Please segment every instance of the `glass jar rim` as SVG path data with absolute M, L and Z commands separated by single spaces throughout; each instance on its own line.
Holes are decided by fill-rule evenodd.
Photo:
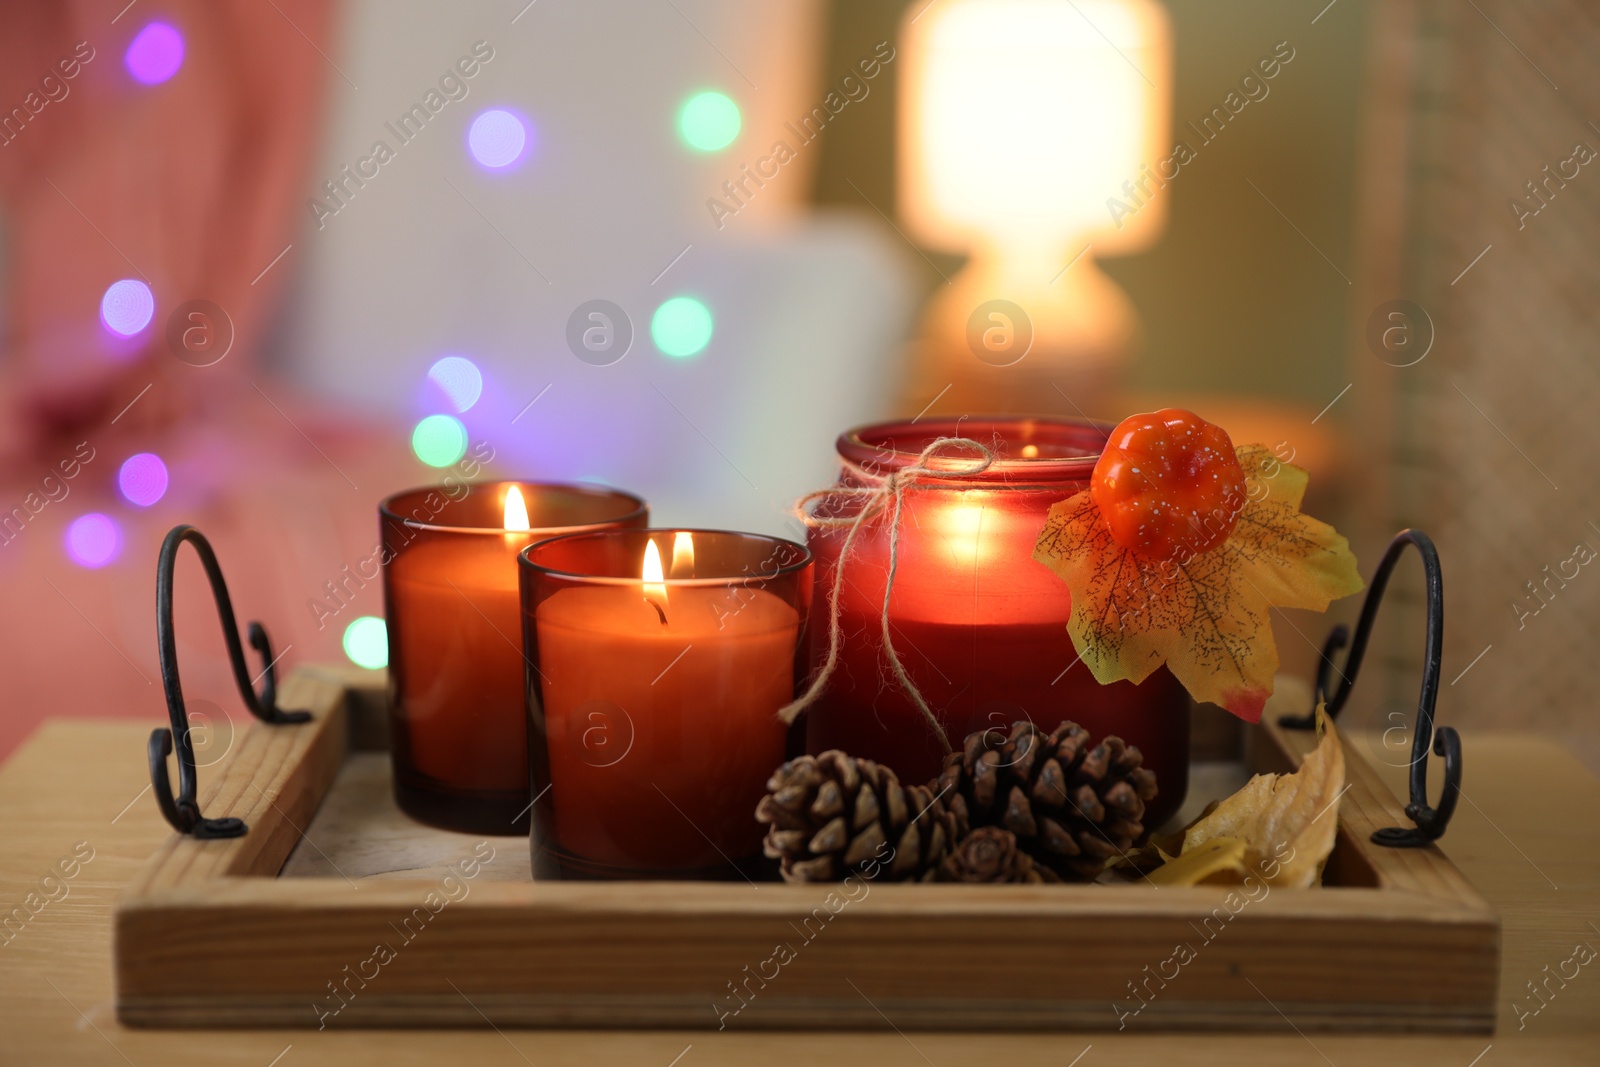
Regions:
M 930 441 L 942 437 L 964 438 L 990 444 L 1006 430 L 1059 447 L 1081 449 L 1081 454 L 1036 456 L 1002 455 L 981 472 L 965 471 L 979 455 L 972 450 L 954 446 L 926 461 L 931 470 L 919 476 L 919 480 L 961 482 L 1045 484 L 1088 480 L 1114 425 L 1096 420 L 1038 416 L 981 415 L 888 421 L 856 427 L 839 435 L 835 450 L 848 464 L 878 477 L 912 466 Z M 906 445 L 897 444 L 896 439 L 909 439 Z
M 631 522 L 648 514 L 648 503 L 634 494 L 608 486 L 550 482 L 534 482 L 515 479 L 494 481 L 461 483 L 473 490 L 515 485 L 525 490 L 558 490 L 582 496 L 614 498 L 621 504 L 632 504 L 630 509 L 615 516 L 590 522 L 567 526 L 532 527 L 529 531 L 510 531 L 502 527 L 482 526 L 465 526 L 426 522 L 400 514 L 394 508 L 395 503 L 403 498 L 436 492 L 448 497 L 450 487 L 441 484 L 416 487 L 392 493 L 379 502 L 379 511 L 382 518 L 395 521 L 410 529 L 471 535 L 538 534 L 545 531 L 580 532 L 602 531 L 616 524 Z
M 630 537 L 652 537 L 657 535 L 684 533 L 717 537 L 730 537 L 787 547 L 795 554 L 793 559 L 773 570 L 750 574 L 680 578 L 664 577 L 658 584 L 673 588 L 704 588 L 763 583 L 801 571 L 813 563 L 813 554 L 808 547 L 788 539 L 771 535 L 709 528 L 654 527 L 625 529 L 579 530 L 542 539 L 524 548 L 518 555 L 519 566 L 535 573 L 594 585 L 639 586 L 643 577 L 594 574 L 560 569 L 536 562 L 531 557 L 535 551 L 554 542 Z

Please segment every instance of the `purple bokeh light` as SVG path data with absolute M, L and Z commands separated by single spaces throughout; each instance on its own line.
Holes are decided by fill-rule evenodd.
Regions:
M 113 561 L 119 554 L 122 542 L 121 530 L 115 520 L 101 513 L 89 513 L 73 521 L 66 530 L 65 547 L 70 558 L 81 566 L 92 569 L 101 567 Z
M 472 361 L 463 356 L 445 356 L 433 364 L 428 373 L 427 378 L 444 395 L 456 413 L 464 413 L 473 407 L 480 398 L 483 387 L 483 379 L 480 371 Z
M 505 109 L 491 109 L 480 113 L 472 122 L 468 135 L 468 147 L 473 158 L 483 167 L 494 170 L 501 170 L 509 167 L 523 159 L 531 139 L 527 124 L 520 117 Z
M 125 66 L 134 79 L 145 85 L 158 85 L 171 79 L 182 66 L 185 52 L 184 40 L 178 30 L 166 23 L 152 22 L 137 34 L 129 46 L 124 57 Z
M 153 317 L 155 306 L 152 292 L 144 282 L 136 279 L 124 279 L 113 283 L 106 291 L 102 299 L 100 310 L 102 322 L 108 330 L 121 336 L 130 337 L 145 329 Z
M 140 507 L 150 507 L 162 499 L 169 485 L 169 474 L 166 466 L 159 456 L 153 453 L 140 453 L 129 458 L 120 469 L 118 477 L 119 490 L 128 502 Z

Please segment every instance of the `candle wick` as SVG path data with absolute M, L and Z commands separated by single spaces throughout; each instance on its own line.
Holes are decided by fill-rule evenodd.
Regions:
M 661 625 L 665 626 L 669 624 L 661 605 L 652 599 L 646 598 L 647 602 L 654 608 L 660 620 Z

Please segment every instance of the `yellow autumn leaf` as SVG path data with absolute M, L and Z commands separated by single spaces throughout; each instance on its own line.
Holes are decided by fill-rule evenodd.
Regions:
M 1178 862 L 1186 861 L 1191 854 L 1211 849 L 1216 842 L 1242 842 L 1246 846 L 1244 865 L 1274 887 L 1299 888 L 1316 884 L 1336 839 L 1339 802 L 1345 790 L 1345 768 L 1342 747 L 1336 730 L 1319 703 L 1317 714 L 1320 742 L 1294 773 L 1257 775 L 1205 817 L 1188 828 Z
M 1068 630 L 1076 650 L 1098 682 L 1142 681 L 1164 663 L 1198 701 L 1218 703 L 1244 720 L 1258 722 L 1279 662 L 1269 617 L 1272 606 L 1324 610 L 1332 600 L 1358 592 L 1363 585 L 1347 540 L 1330 526 L 1299 512 L 1308 477 L 1304 471 L 1278 460 L 1262 445 L 1245 445 L 1235 449 L 1250 493 L 1229 536 L 1214 548 L 1182 560 L 1151 560 L 1119 545 L 1088 489 L 1052 507 L 1033 556 L 1066 582 L 1073 598 Z
M 1238 875 L 1231 880 L 1240 883 L 1248 872 L 1248 842 L 1237 838 L 1213 837 L 1204 844 L 1194 849 L 1186 848 L 1180 856 L 1171 859 L 1145 876 L 1149 883 L 1159 886 L 1194 886 L 1222 875 Z

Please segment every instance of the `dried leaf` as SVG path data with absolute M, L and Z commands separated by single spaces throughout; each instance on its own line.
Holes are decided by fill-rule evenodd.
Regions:
M 1169 833 L 1151 833 L 1144 844 L 1130 849 L 1107 862 L 1107 869 L 1113 869 L 1127 867 L 1139 872 L 1154 870 L 1180 853 L 1183 845 L 1184 831 L 1180 829 Z
M 1320 741 L 1295 773 L 1258 775 L 1187 831 L 1179 863 L 1215 841 L 1242 841 L 1247 845 L 1246 866 L 1274 887 L 1299 888 L 1316 884 L 1336 838 L 1339 802 L 1344 792 L 1345 769 L 1342 747 L 1332 723 L 1318 705 L 1317 716 Z
M 1145 876 L 1150 883 L 1160 886 L 1193 886 L 1226 874 L 1230 883 L 1239 883 L 1248 872 L 1248 843 L 1242 839 L 1225 837 L 1214 837 L 1198 847 L 1184 850 L 1182 855 L 1167 862 Z
M 1269 617 L 1272 606 L 1324 610 L 1332 600 L 1358 592 L 1363 586 L 1346 539 L 1330 526 L 1299 512 L 1308 477 L 1303 470 L 1278 461 L 1264 446 L 1252 445 L 1235 449 L 1251 493 L 1226 541 L 1187 560 L 1153 560 L 1133 554 L 1115 541 L 1088 489 L 1052 507 L 1033 557 L 1050 568 L 1070 587 L 1072 607 L 1068 630 L 1078 654 L 1101 684 L 1125 679 L 1138 683 L 1164 663 L 1197 700 L 1218 703 L 1246 721 L 1258 722 L 1279 662 Z

